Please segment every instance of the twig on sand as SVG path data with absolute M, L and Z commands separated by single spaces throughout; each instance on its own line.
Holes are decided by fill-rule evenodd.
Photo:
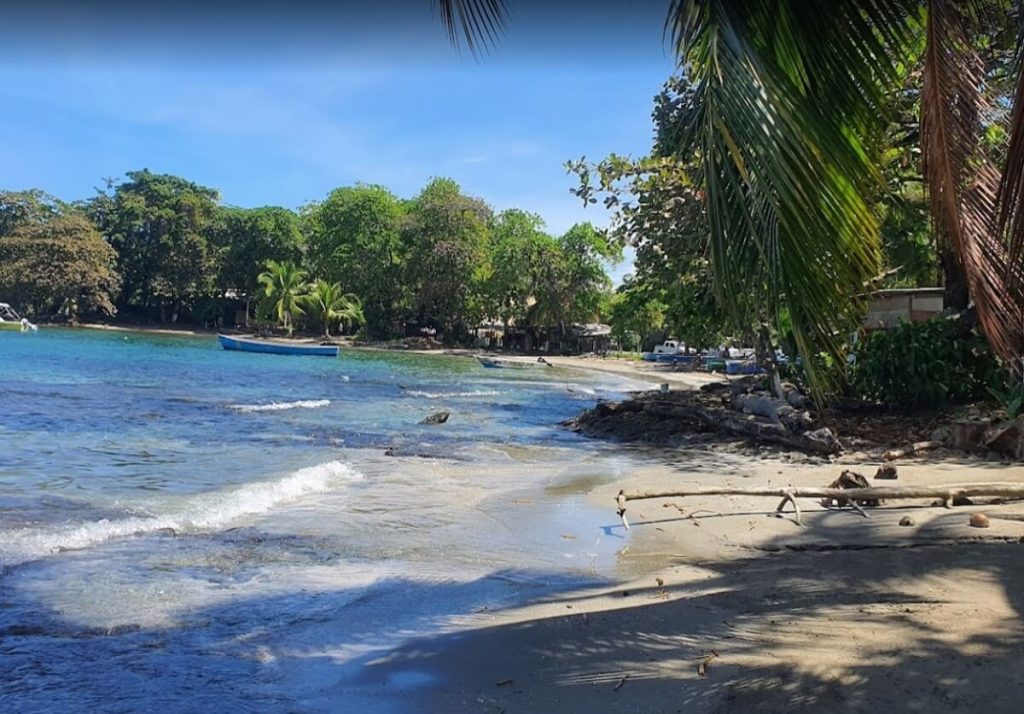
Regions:
M 626 681 L 630 678 L 630 674 L 626 673 L 620 680 L 613 688 L 613 691 L 617 691 L 621 689 L 624 685 Z
M 698 666 L 697 673 L 699 677 L 703 678 L 707 676 L 707 672 L 711 661 L 719 656 L 716 650 L 711 650 L 709 654 L 704 657 Z

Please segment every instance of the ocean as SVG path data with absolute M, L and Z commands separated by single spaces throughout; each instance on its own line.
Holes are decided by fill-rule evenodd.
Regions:
M 346 350 L 336 359 L 225 352 L 213 337 L 44 328 L 36 334 L 0 333 L 0 709 L 6 711 L 372 711 L 376 703 L 364 687 L 353 687 L 362 665 L 408 639 L 467 628 L 473 616 L 616 578 L 616 555 L 624 545 L 611 505 L 600 509 L 584 497 L 589 488 L 620 477 L 633 463 L 628 453 L 566 432 L 557 424 L 603 397 L 614 398 L 640 386 L 622 377 L 557 368 L 489 371 L 467 357 Z M 419 423 L 440 409 L 452 414 L 443 426 Z

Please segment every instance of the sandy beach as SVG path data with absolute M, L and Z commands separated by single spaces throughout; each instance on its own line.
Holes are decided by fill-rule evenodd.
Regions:
M 901 711 L 1012 710 L 1024 688 L 1024 667 L 1019 656 L 1024 644 L 1024 576 L 1018 566 L 1024 534 L 1024 503 L 984 503 L 946 509 L 925 500 L 892 502 L 870 510 L 867 517 L 804 500 L 804 527 L 774 513 L 776 498 L 724 496 L 630 502 L 628 513 L 632 527 L 626 532 L 614 514 L 614 498 L 619 489 L 658 489 L 713 484 L 735 486 L 824 486 L 847 467 L 872 475 L 876 466 L 858 454 L 801 464 L 780 453 L 764 451 L 760 457 L 714 450 L 649 452 L 648 462 L 620 482 L 597 485 L 587 498 L 608 510 L 608 518 L 593 527 L 622 540 L 617 556 L 621 582 L 573 592 L 503 611 L 475 614 L 458 633 L 413 642 L 367 662 L 357 680 L 345 682 L 345 691 L 396 711 L 416 711 L 517 712 L 594 712 Z M 950 457 L 899 461 L 900 486 L 1024 480 L 1024 467 L 979 459 Z M 691 387 L 709 376 L 660 372 L 622 360 L 551 358 L 557 366 L 614 371 L 641 380 Z M 988 514 L 990 529 L 969 527 L 971 513 Z M 914 525 L 898 525 L 908 515 Z
M 591 712 L 901 711 L 1012 710 L 1024 686 L 1022 607 L 1024 582 L 1019 563 L 1024 517 L 1022 504 L 980 505 L 947 509 L 913 502 L 872 509 L 867 520 L 850 511 L 831 511 L 808 504 L 803 529 L 789 517 L 775 518 L 773 498 L 731 497 L 637 502 L 631 505 L 632 529 L 627 533 L 615 524 L 612 502 L 618 487 L 664 487 L 701 482 L 819 485 L 835 475 L 842 464 L 797 466 L 773 459 L 683 457 L 676 464 L 640 470 L 623 483 L 596 487 L 590 498 L 609 507 L 609 519 L 600 525 L 623 537 L 619 560 L 625 580 L 613 586 L 585 590 L 501 612 L 476 615 L 461 633 L 411 643 L 366 664 L 361 680 L 349 683 L 367 696 L 397 703 L 413 697 L 422 711 Z M 909 484 L 939 484 L 977 480 L 1024 480 L 1022 470 L 981 463 L 943 461 L 901 465 L 901 480 Z M 967 521 L 973 512 L 985 512 L 993 523 L 987 531 L 971 528 Z M 908 514 L 917 525 L 897 525 Z

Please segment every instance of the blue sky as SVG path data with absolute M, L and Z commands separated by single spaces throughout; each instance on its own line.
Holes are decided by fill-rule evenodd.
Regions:
M 510 2 L 512 18 L 498 46 L 479 58 L 451 48 L 427 0 L 396 3 L 342 3 L 323 17 L 315 5 L 250 3 L 244 16 L 225 5 L 220 13 L 181 2 L 135 16 L 114 2 L 104 12 L 59 2 L 42 3 L 0 29 L 0 189 L 40 188 L 67 200 L 89 197 L 103 180 L 139 168 L 177 174 L 220 190 L 224 202 L 237 206 L 282 205 L 294 208 L 325 196 L 331 189 L 356 182 L 381 183 L 405 198 L 413 196 L 433 176 L 449 176 L 499 210 L 513 206 L 539 213 L 556 234 L 580 220 L 607 223 L 603 210 L 585 207 L 568 191 L 574 184 L 562 166 L 570 158 L 644 153 L 650 145 L 652 98 L 674 67 L 661 39 L 666 2 L 592 3 L 585 14 L 570 6 Z M 399 23 L 388 12 L 403 14 Z

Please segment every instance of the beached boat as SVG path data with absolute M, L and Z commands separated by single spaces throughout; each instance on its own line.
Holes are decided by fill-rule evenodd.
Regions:
M 541 367 L 551 367 L 552 365 L 540 358 L 536 362 L 489 357 L 478 354 L 477 359 L 485 368 L 502 368 L 525 369 L 533 369 Z
M 224 349 L 260 353 L 286 355 L 300 355 L 336 357 L 339 352 L 339 347 L 335 345 L 292 344 L 247 338 L 234 337 L 218 333 L 218 338 Z
M 35 332 L 38 328 L 26 319 L 19 316 L 8 303 L 0 303 L 0 331 Z

